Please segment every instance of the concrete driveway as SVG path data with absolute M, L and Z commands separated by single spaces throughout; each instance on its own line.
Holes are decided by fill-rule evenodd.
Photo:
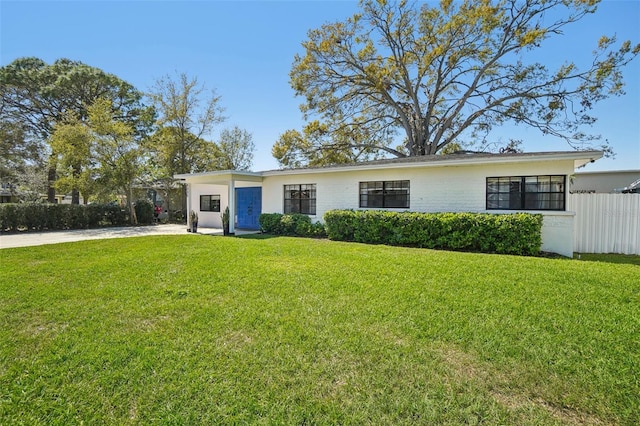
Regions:
M 164 224 L 160 225 L 125 227 L 117 227 L 81 230 L 58 231 L 42 232 L 28 232 L 12 234 L 0 234 L 0 248 L 9 248 L 33 246 L 66 242 L 72 242 L 85 240 L 155 235 L 187 234 L 186 225 Z M 199 228 L 199 234 L 222 235 L 222 230 L 210 228 Z

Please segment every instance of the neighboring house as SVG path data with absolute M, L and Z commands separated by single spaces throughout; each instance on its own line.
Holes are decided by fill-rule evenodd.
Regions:
M 14 185 L 7 183 L 0 183 L 0 203 L 15 203 L 19 201 L 18 197 L 17 192 Z
M 575 193 L 614 193 L 616 189 L 624 188 L 628 186 L 633 182 L 640 179 L 640 170 L 613 170 L 609 171 L 593 171 L 577 172 L 573 177 L 570 187 L 570 192 Z
M 602 157 L 602 151 L 572 151 L 562 152 L 491 154 L 456 154 L 383 160 L 327 167 L 274 170 L 261 172 L 225 171 L 175 175 L 188 185 L 187 208 L 198 212 L 200 227 L 221 227 L 221 213 L 228 205 L 233 219 L 229 228 L 259 229 L 258 218 L 261 213 L 301 213 L 309 215 L 313 221 L 321 221 L 325 212 L 334 209 L 385 209 L 393 211 L 510 213 L 523 211 L 544 214 L 542 250 L 569 256 L 573 254 L 574 212 L 566 211 L 569 180 L 577 168 Z
M 72 204 L 72 202 L 73 198 L 71 193 L 66 193 L 68 194 L 56 194 L 55 197 L 55 203 L 58 204 Z M 79 204 L 85 204 L 84 199 L 80 194 L 79 199 Z M 43 198 L 46 199 L 46 197 Z

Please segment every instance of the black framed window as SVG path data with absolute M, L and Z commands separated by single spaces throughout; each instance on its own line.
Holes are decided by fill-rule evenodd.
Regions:
M 294 185 L 284 185 L 284 214 L 290 214 L 297 213 L 311 215 L 316 215 L 316 184 L 298 184 Z
M 200 211 L 220 212 L 220 195 L 200 195 Z
M 565 197 L 566 175 L 542 175 L 539 176 L 490 177 L 486 179 L 486 209 L 511 210 L 565 210 Z
M 410 187 L 409 180 L 401 180 L 397 181 L 378 181 L 360 182 L 360 197 L 359 206 L 362 208 L 409 208 L 410 198 Z

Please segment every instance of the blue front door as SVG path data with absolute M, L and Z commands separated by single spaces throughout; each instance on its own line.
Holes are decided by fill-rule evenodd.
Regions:
M 261 187 L 250 187 L 246 188 L 236 188 L 237 212 L 237 227 L 243 229 L 256 230 L 260 229 L 258 218 L 261 213 Z

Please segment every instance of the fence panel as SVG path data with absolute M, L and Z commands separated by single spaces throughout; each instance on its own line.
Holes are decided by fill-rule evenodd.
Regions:
M 591 194 L 570 194 L 568 208 L 576 212 L 574 224 L 574 248 L 575 252 L 592 253 L 605 253 L 640 254 L 640 194 L 608 194 L 595 193 Z

